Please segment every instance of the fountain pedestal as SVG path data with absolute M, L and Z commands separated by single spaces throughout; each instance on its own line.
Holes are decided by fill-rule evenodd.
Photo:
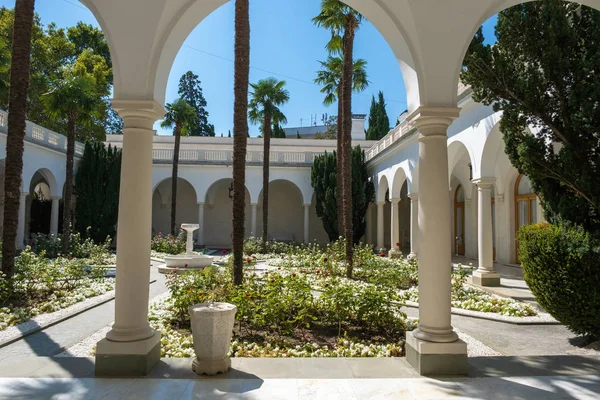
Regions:
M 211 265 L 214 257 L 202 255 L 193 254 L 193 232 L 199 228 L 199 224 L 182 224 L 181 227 L 187 233 L 186 252 L 184 255 L 173 255 L 164 257 L 165 264 L 159 267 L 159 272 L 166 273 L 176 272 L 189 270 L 200 269 Z

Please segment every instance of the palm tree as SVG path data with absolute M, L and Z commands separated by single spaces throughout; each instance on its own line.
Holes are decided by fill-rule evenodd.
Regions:
M 161 123 L 161 127 L 166 128 L 174 128 L 174 134 L 175 138 L 173 158 L 172 175 L 171 217 L 170 226 L 171 234 L 176 235 L 176 215 L 177 193 L 178 169 L 180 144 L 181 136 L 188 134 L 192 124 L 197 118 L 195 108 L 190 105 L 186 100 L 179 98 L 172 103 L 167 103 L 166 108 L 167 112 L 164 119 Z
M 26 124 L 27 96 L 30 77 L 30 62 L 32 30 L 35 0 L 16 0 L 15 4 L 10 82 L 8 116 L 8 125 L 6 151 L 4 193 L 5 193 L 2 250 L 2 272 L 10 279 L 14 273 L 14 260 L 16 253 L 16 240 L 18 225 L 18 217 L 22 179 L 24 140 Z
M 340 99 L 343 67 L 343 61 L 341 57 L 337 56 L 329 56 L 326 62 L 320 61 L 322 69 L 317 72 L 317 77 L 314 82 L 323 86 L 320 92 L 325 94 L 324 105 L 328 106 Z M 363 59 L 358 59 L 354 61 L 353 84 L 353 91 L 358 92 L 364 91 L 368 85 L 366 69 L 367 61 Z M 341 123 L 343 115 L 342 102 L 338 101 L 337 147 L 336 170 L 341 171 L 341 155 L 342 145 L 341 136 L 342 125 Z M 341 235 L 344 230 L 343 218 L 342 179 L 337 179 L 338 232 Z
M 314 23 L 331 31 L 333 36 L 328 45 L 328 50 L 342 54 L 343 63 L 342 70 L 342 76 L 339 94 L 342 103 L 341 134 L 341 168 L 337 167 L 342 176 L 344 236 L 346 243 L 346 258 L 347 276 L 351 278 L 353 265 L 352 198 L 351 178 L 352 174 L 351 150 L 351 132 L 352 126 L 351 103 L 353 80 L 353 49 L 355 33 L 359 27 L 362 20 L 362 15 L 339 0 L 322 0 L 321 7 L 321 13 L 313 19 Z M 340 32 L 344 33 L 340 41 Z
M 266 245 L 268 238 L 268 209 L 269 177 L 270 143 L 272 124 L 278 125 L 287 123 L 287 119 L 278 108 L 289 100 L 289 93 L 284 87 L 287 82 L 271 78 L 264 79 L 255 84 L 250 84 L 253 90 L 252 97 L 249 104 L 249 118 L 252 123 L 263 123 L 263 140 L 264 144 L 263 157 L 263 237 L 262 245 L 263 247 L 263 252 L 266 252 Z
M 245 229 L 244 225 L 245 215 L 245 170 L 248 130 L 248 97 L 249 75 L 250 39 L 249 8 L 249 0 L 235 0 L 235 39 L 234 88 L 234 134 L 233 157 L 233 214 L 232 219 L 233 231 L 232 240 L 234 264 L 233 271 L 233 279 L 235 284 L 240 285 L 243 279 L 243 250 Z
M 60 119 L 66 116 L 67 124 L 66 174 L 64 194 L 63 219 L 63 253 L 67 254 L 69 247 L 69 242 L 72 218 L 72 203 L 74 176 L 73 170 L 75 149 L 76 131 L 78 125 L 89 123 L 102 100 L 97 90 L 95 77 L 84 70 L 65 69 L 62 79 L 53 83 L 51 91 L 45 94 L 43 100 L 48 113 L 53 118 Z

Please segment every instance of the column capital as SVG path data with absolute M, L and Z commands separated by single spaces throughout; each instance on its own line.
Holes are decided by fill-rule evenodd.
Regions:
M 416 201 L 418 200 L 419 194 L 415 192 L 416 193 L 412 193 L 408 194 L 408 197 L 412 199 L 410 200 Z
M 400 202 L 400 198 L 398 197 L 394 197 L 390 198 L 390 203 L 395 204 L 399 203 Z
M 495 197 L 495 201 L 500 202 L 498 203 L 502 203 L 504 202 L 504 198 L 505 198 L 504 194 L 496 194 Z
M 497 178 L 493 177 L 481 177 L 472 180 L 472 183 L 476 184 L 480 189 L 491 189 Z
M 154 100 L 118 99 L 116 98 L 111 100 L 111 105 L 118 113 L 124 121 L 125 128 L 131 128 L 152 129 L 154 122 L 162 118 L 166 112 L 163 106 Z
M 310 208 L 311 204 L 304 204 L 302 205 L 306 208 Z
M 251 203 L 251 207 L 257 207 L 260 205 L 257 203 Z
M 454 120 L 459 117 L 460 109 L 452 107 L 434 107 L 420 106 L 413 114 L 413 118 L 411 121 L 414 127 L 418 129 L 420 134 L 420 138 L 430 136 L 446 136 L 446 130 Z
M 61 200 L 62 198 L 62 196 L 51 196 L 50 199 L 53 200 Z
M 376 202 L 375 204 L 379 207 L 383 207 L 385 204 L 385 202 Z
M 204 206 L 205 203 L 203 202 L 198 202 L 197 205 L 200 206 Z

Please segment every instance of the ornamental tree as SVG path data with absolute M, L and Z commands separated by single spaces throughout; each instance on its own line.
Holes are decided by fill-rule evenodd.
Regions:
M 336 186 L 337 176 L 336 169 L 337 155 L 335 151 L 315 157 L 311 172 L 311 184 L 315 191 L 316 199 L 316 211 L 331 242 L 338 239 L 341 233 L 338 229 L 337 193 Z M 366 229 L 366 214 L 368 207 L 375 199 L 375 192 L 373 183 L 369 180 L 364 153 L 358 145 L 352 151 L 352 174 L 353 230 L 353 242 L 358 244 Z
M 600 12 L 581 5 L 554 0 L 546 0 L 518 5 L 499 13 L 495 34 L 498 41 L 493 45 L 486 45 L 480 28 L 466 53 L 461 79 L 472 87 L 474 100 L 493 106 L 494 110 L 504 112 L 500 124 L 505 144 L 505 150 L 512 164 L 522 173 L 528 176 L 544 207 L 546 219 L 552 222 L 571 221 L 595 232 L 600 230 L 599 208 L 600 204 L 600 65 Z

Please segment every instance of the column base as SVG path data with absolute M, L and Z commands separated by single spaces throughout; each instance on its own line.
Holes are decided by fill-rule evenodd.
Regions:
M 473 272 L 471 279 L 471 284 L 479 286 L 489 286 L 491 287 L 500 286 L 500 276 L 498 273 L 490 272 L 484 272 L 477 270 Z
M 101 340 L 97 345 L 95 360 L 95 376 L 142 376 L 147 375 L 152 368 L 160 359 L 160 332 L 155 331 L 154 335 L 149 338 L 142 340 L 130 342 L 117 342 L 106 339 Z
M 448 343 L 437 343 L 424 341 L 416 338 L 412 332 L 406 332 L 406 358 L 410 365 L 421 375 L 433 376 L 438 375 L 467 375 L 468 363 L 466 343 L 460 339 L 454 342 Z
M 399 259 L 403 257 L 403 255 L 401 251 L 400 250 L 392 249 L 388 252 L 388 257 L 391 259 Z

